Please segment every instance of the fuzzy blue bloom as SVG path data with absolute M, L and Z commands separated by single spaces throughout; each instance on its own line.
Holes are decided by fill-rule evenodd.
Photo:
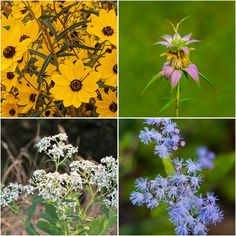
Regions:
M 198 147 L 196 151 L 196 155 L 198 160 L 200 164 L 201 169 L 205 168 L 210 169 L 214 168 L 214 164 L 213 162 L 215 158 L 215 153 L 211 151 L 208 151 L 210 150 L 206 147 L 203 146 L 199 147 Z
M 175 170 L 176 171 L 165 178 L 159 175 L 154 180 L 148 180 L 148 178 L 140 178 L 135 181 L 135 187 L 137 191 L 131 192 L 130 199 L 133 205 L 144 206 L 151 209 L 159 206 L 159 204 L 164 204 L 168 206 L 167 209 L 170 221 L 175 227 L 175 231 L 177 235 L 207 235 L 207 226 L 211 224 L 215 224 L 223 220 L 223 213 L 217 204 L 217 197 L 212 193 L 207 193 L 205 198 L 202 194 L 198 194 L 203 178 L 199 174 L 202 168 L 212 168 L 215 155 L 214 153 L 209 151 L 206 147 L 200 147 L 197 152 L 197 162 L 190 159 L 186 160 L 175 158 L 172 162 Z M 146 127 L 140 132 L 139 137 L 142 143 L 147 144 L 151 143 L 155 145 L 153 152 L 161 158 L 165 158 L 172 155 L 172 152 L 177 150 L 181 146 L 185 146 L 185 141 L 182 140 L 179 129 L 177 127 L 176 123 L 168 119 L 146 119 L 145 124 L 152 127 Z
M 160 157 L 161 158 L 165 158 L 172 155 L 172 152 L 178 150 L 179 146 L 180 146 L 184 147 L 185 143 L 181 138 L 179 129 L 177 128 L 177 124 L 169 119 L 148 119 L 144 122 L 149 126 L 152 126 L 152 128 L 145 127 L 144 130 L 140 131 L 139 137 L 141 142 L 145 144 L 155 143 L 154 153 Z

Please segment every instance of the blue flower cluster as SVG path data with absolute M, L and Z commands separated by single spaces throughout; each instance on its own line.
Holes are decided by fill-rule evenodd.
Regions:
M 155 145 L 154 153 L 160 157 L 161 158 L 165 158 L 172 155 L 172 151 L 176 151 L 178 149 L 179 145 L 181 146 L 185 146 L 185 143 L 180 136 L 180 132 L 178 128 L 177 129 L 177 124 L 169 119 L 146 119 L 145 123 L 150 126 L 152 126 L 152 128 L 145 127 L 144 130 L 141 131 L 139 135 L 140 141 L 145 144 L 147 144 L 154 143 Z
M 215 153 L 211 151 L 206 147 L 204 146 L 200 146 L 202 147 L 198 147 L 196 151 L 197 158 L 200 164 L 202 170 L 204 168 L 212 169 L 214 166 L 213 160 L 215 159 Z
M 212 193 L 207 193 L 205 197 L 198 193 L 199 188 L 202 181 L 202 177 L 198 173 L 201 169 L 200 163 L 197 161 L 193 161 L 189 159 L 185 161 L 178 158 L 172 161 L 175 168 L 175 172 L 166 178 L 164 178 L 159 175 L 153 180 L 149 180 L 146 178 L 138 178 L 135 183 L 136 191 L 131 193 L 130 199 L 133 205 L 144 206 L 151 209 L 156 207 L 160 204 L 167 204 L 168 206 L 169 219 L 174 224 L 176 233 L 178 235 L 207 235 L 207 225 L 214 224 L 223 220 L 223 214 L 216 202 L 219 199 Z

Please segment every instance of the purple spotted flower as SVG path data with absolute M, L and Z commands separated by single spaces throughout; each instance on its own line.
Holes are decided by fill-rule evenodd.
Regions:
M 191 34 L 189 34 L 183 37 L 182 38 L 178 32 L 173 35 L 173 36 L 168 35 L 164 35 L 162 38 L 166 41 L 160 41 L 154 44 L 160 44 L 166 46 L 167 50 L 167 52 L 163 53 L 162 56 L 166 56 L 167 60 L 165 64 L 164 64 L 161 72 L 163 76 L 167 79 L 170 79 L 172 88 L 175 88 L 179 82 L 183 74 L 183 73 L 187 74 L 191 77 L 198 83 L 199 81 L 199 74 L 197 66 L 190 61 L 189 55 L 191 50 L 195 50 L 192 48 L 190 48 L 187 46 L 193 43 L 200 42 L 199 40 L 191 39 L 190 40 Z

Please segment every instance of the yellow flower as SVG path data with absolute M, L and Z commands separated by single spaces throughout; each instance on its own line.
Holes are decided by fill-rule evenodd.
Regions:
M 25 74 L 24 77 L 26 80 L 30 82 L 31 83 L 25 82 L 25 81 L 18 85 L 17 87 L 19 92 L 18 97 L 19 100 L 17 105 L 24 106 L 21 111 L 21 113 L 27 113 L 31 109 L 35 109 L 37 101 L 39 94 L 36 83 L 37 77 L 35 76 L 31 77 L 29 74 Z
M 111 90 L 109 90 L 108 93 L 106 93 L 103 91 L 101 92 L 100 90 L 101 98 L 102 100 L 97 99 L 96 104 L 97 109 L 96 111 L 99 115 L 99 117 L 116 117 L 117 115 L 117 101 L 116 92 L 114 92 Z
M 1 73 L 1 81 L 2 85 L 4 85 L 6 89 L 7 93 L 8 92 L 12 89 L 12 87 L 17 85 L 18 81 L 18 76 L 15 72 L 15 70 L 9 70 L 11 69 L 3 71 Z
M 59 69 L 62 74 L 55 74 L 51 77 L 55 84 L 51 91 L 54 96 L 56 100 L 62 100 L 65 107 L 72 105 L 77 108 L 80 107 L 82 102 L 88 103 L 91 97 L 96 97 L 96 91 L 98 88 L 97 80 L 98 81 L 100 77 L 100 74 L 92 69 L 85 69 L 82 61 L 78 60 L 74 64 L 69 60 L 64 60 L 64 64 L 60 64 Z
M 18 108 L 15 101 L 10 101 L 4 100 L 1 105 L 1 117 L 17 117 L 18 115 Z
M 101 10 L 99 13 L 99 16 L 93 15 L 91 16 L 91 20 L 92 22 L 88 24 L 87 32 L 91 34 L 99 37 L 101 41 L 105 41 L 107 40 L 114 45 L 117 45 L 117 18 L 114 10 L 110 10 L 108 13 L 106 10 L 102 9 Z
M 36 21 L 34 20 L 30 20 L 25 24 L 21 22 L 21 21 L 16 24 L 15 27 L 19 27 L 20 29 L 20 35 L 19 33 L 18 38 L 19 42 L 21 42 L 27 39 L 30 39 L 31 42 L 34 42 L 38 37 L 39 27 Z
M 30 43 L 29 39 L 23 40 L 25 41 L 19 42 L 18 40 L 20 33 L 20 29 L 17 27 L 8 31 L 5 28 L 1 29 L 1 70 L 4 70 L 11 66 L 15 65 L 16 67 L 16 62 L 22 58 L 22 56 L 27 49 L 27 48 Z
M 101 71 L 101 78 L 103 82 L 107 85 L 108 85 L 116 87 L 117 85 L 117 74 L 118 70 L 117 59 L 117 52 L 118 51 L 114 50 L 110 53 L 106 53 L 105 57 L 100 59 L 99 61 L 101 65 L 102 66 L 97 67 L 97 69 L 100 73 Z

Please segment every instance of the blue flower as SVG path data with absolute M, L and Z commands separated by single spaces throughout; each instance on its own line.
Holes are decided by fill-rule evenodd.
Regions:
M 189 160 L 187 160 L 185 165 L 187 169 L 187 173 L 190 174 L 195 173 L 201 170 L 199 162 L 195 161 L 192 161 L 190 158 Z
M 136 189 L 142 191 L 146 191 L 148 188 L 148 178 L 138 178 L 140 179 L 136 179 L 135 184 Z
M 214 167 L 214 163 L 213 162 L 215 158 L 215 153 L 211 151 L 208 151 L 210 150 L 206 147 L 202 146 L 198 148 L 197 147 L 196 153 L 198 160 L 200 164 L 201 169 L 205 168 L 210 169 L 212 169 Z
M 142 206 L 144 202 L 145 198 L 143 193 L 137 192 L 132 192 L 130 196 L 130 199 L 133 205 Z

